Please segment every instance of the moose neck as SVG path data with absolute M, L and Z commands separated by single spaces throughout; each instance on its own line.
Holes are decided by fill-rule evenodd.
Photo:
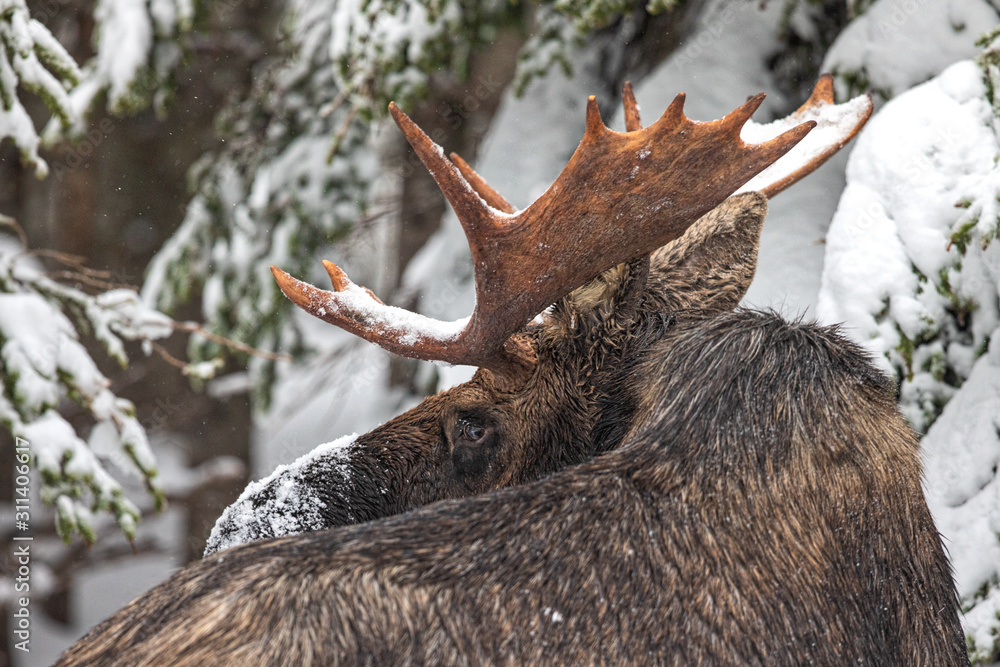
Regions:
M 647 383 L 637 389 L 636 430 L 628 436 L 622 451 L 634 449 L 650 459 L 636 458 L 637 475 L 697 481 L 710 486 L 733 476 L 767 479 L 794 468 L 798 480 L 811 471 L 820 476 L 833 475 L 846 461 L 864 457 L 871 469 L 894 472 L 883 475 L 886 489 L 894 485 L 891 475 L 920 479 L 915 439 L 896 409 L 889 380 L 871 366 L 865 353 L 838 334 L 818 325 L 786 322 L 776 315 L 736 312 L 677 321 L 635 370 Z
M 553 366 L 573 375 L 581 392 L 593 403 L 596 414 L 588 440 L 588 453 L 597 454 L 613 450 L 622 442 L 633 419 L 642 392 L 635 378 L 648 376 L 640 366 L 651 348 L 666 335 L 675 319 L 702 318 L 707 315 L 732 311 L 747 291 L 755 273 L 760 235 L 767 209 L 767 199 L 755 192 L 732 197 L 696 222 L 684 235 L 655 253 L 612 268 L 556 303 L 538 346 L 554 358 Z

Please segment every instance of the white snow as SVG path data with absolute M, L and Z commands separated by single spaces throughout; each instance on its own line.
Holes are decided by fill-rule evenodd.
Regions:
M 948 241 L 964 211 L 955 205 L 996 177 L 995 164 L 1000 152 L 991 122 L 992 114 L 984 92 L 981 69 L 970 61 L 953 65 L 940 76 L 901 95 L 885 105 L 860 136 L 847 169 L 848 183 L 827 236 L 827 249 L 818 314 L 826 322 L 844 322 L 854 337 L 871 350 L 885 369 L 906 367 L 896 350 L 901 344 L 901 333 L 913 340 L 935 336 L 949 319 L 950 300 L 933 287 L 944 273 L 954 289 L 978 304 L 969 344 L 979 346 L 998 323 L 995 280 L 984 274 L 996 249 L 983 256 L 972 251 L 964 259 Z M 951 391 L 940 383 L 931 386 L 930 371 L 919 368 L 926 359 L 916 358 L 912 366 L 913 378 L 904 384 L 904 408 L 919 428 L 924 421 L 920 414 L 931 394 L 946 400 Z M 910 390 L 917 392 L 909 403 L 905 400 Z
M 78 75 L 79 84 L 69 91 L 66 101 L 68 116 L 62 124 L 53 118 L 42 133 L 47 144 L 57 142 L 66 135 L 81 136 L 86 129 L 85 121 L 103 91 L 107 94 L 107 109 L 113 113 L 124 113 L 143 105 L 150 99 L 157 103 L 166 97 L 158 87 L 148 88 L 147 75 L 161 82 L 180 62 L 180 49 L 175 42 L 180 34 L 190 29 L 195 14 L 192 0 L 98 0 L 94 7 L 96 53 L 84 66 Z
M 58 404 L 59 397 L 58 389 L 53 381 L 56 375 L 59 341 L 72 331 L 72 326 L 66 318 L 38 296 L 30 294 L 0 294 L 0 335 L 4 341 L 0 353 L 13 383 L 12 392 L 28 410 L 39 413 Z
M 95 19 L 100 27 L 97 45 L 97 52 L 91 76 L 98 76 L 105 80 L 108 87 L 109 105 L 113 109 L 128 95 L 131 87 L 149 59 L 153 41 L 152 17 L 148 13 L 146 0 L 101 0 L 95 8 Z
M 741 132 L 741 139 L 747 143 L 763 143 L 807 121 L 816 121 L 816 125 L 799 143 L 777 161 L 740 188 L 737 192 L 747 192 L 761 190 L 769 185 L 780 181 L 819 158 L 833 147 L 842 146 L 870 110 L 872 102 L 862 94 L 842 104 L 823 104 L 766 124 L 759 124 L 751 119 L 744 126 Z
M 57 524 L 65 531 L 78 531 L 88 538 L 94 534 L 90 506 L 100 506 L 111 513 L 126 536 L 134 534 L 138 510 L 124 495 L 121 484 L 109 473 L 99 455 L 112 459 L 117 468 L 147 482 L 154 492 L 160 491 L 155 458 L 131 402 L 116 396 L 87 349 L 78 340 L 77 329 L 62 311 L 70 304 L 82 314 L 91 332 L 104 343 L 111 357 L 125 362 L 120 335 L 130 339 L 163 337 L 172 331 L 169 318 L 143 307 L 134 291 L 114 290 L 93 296 L 48 278 L 20 246 L 4 242 L 0 243 L 0 282 L 6 291 L 0 294 L 0 365 L 11 399 L 0 400 L 0 411 L 15 435 L 29 441 L 35 467 L 42 472 L 41 498 L 57 507 Z M 91 412 L 94 428 L 87 443 L 56 409 L 69 397 Z
M 860 73 L 874 91 L 882 91 L 895 95 L 931 78 L 953 63 L 974 57 L 978 52 L 975 41 L 980 34 L 995 25 L 1000 19 L 995 8 L 985 0 L 878 0 L 847 26 L 825 55 L 822 71 L 835 73 L 843 95 L 843 76 L 848 73 Z
M 39 138 L 33 123 L 19 98 L 20 91 L 31 90 L 40 95 L 54 114 L 53 123 L 67 124 L 77 121 L 66 88 L 76 84 L 81 73 L 73 59 L 42 23 L 31 18 L 24 0 L 9 0 L 3 4 L 0 20 L 0 140 L 10 137 L 20 152 L 22 162 L 34 168 L 40 179 L 48 174 L 47 164 L 38 156 Z
M 329 314 L 353 321 L 379 332 L 383 337 L 398 341 L 405 345 L 415 345 L 426 340 L 443 341 L 455 340 L 468 324 L 470 316 L 450 322 L 445 322 L 400 308 L 379 303 L 364 289 L 347 279 L 343 289 L 335 292 L 324 290 L 311 294 L 310 311 L 321 317 Z
M 998 622 L 995 612 L 1000 611 L 1000 590 L 994 583 L 1000 571 L 1000 478 L 996 473 L 1000 457 L 1000 344 L 995 337 L 990 352 L 979 359 L 968 378 L 921 442 L 925 460 L 925 487 L 928 503 L 947 547 L 954 569 L 959 593 L 969 610 L 962 618 L 966 632 L 974 637 L 976 646 L 981 650 L 992 647 Z M 993 583 L 985 599 L 979 600 L 974 597 L 983 585 Z
M 173 333 L 172 321 L 169 317 L 145 304 L 133 289 L 113 289 L 94 296 L 95 304 L 101 309 L 107 311 L 108 328 L 129 339 L 141 338 L 155 340 L 166 338 Z
M 299 482 L 303 469 L 319 465 L 329 472 L 331 484 L 347 482 L 350 478 L 352 447 L 358 436 L 353 434 L 319 446 L 288 465 L 281 465 L 265 478 L 249 484 L 236 502 L 229 506 L 217 521 L 208 540 L 208 551 L 215 552 L 265 537 L 292 535 L 317 529 L 325 524 L 319 512 L 325 507 L 312 485 Z M 257 496 L 266 489 L 273 490 L 274 495 L 263 502 Z

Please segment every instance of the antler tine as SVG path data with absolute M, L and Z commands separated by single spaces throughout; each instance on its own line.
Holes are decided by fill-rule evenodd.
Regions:
M 483 228 L 495 227 L 497 223 L 486 204 L 476 191 L 465 179 L 459 170 L 445 157 L 441 147 L 435 143 L 404 113 L 391 101 L 389 107 L 390 114 L 451 205 L 468 236 Z
M 784 126 L 793 127 L 791 121 L 817 120 L 821 129 L 831 126 L 832 122 L 823 115 L 830 115 L 831 109 L 843 110 L 844 121 L 839 124 L 834 137 L 821 137 L 819 132 L 813 132 L 809 140 L 799 145 L 776 163 L 775 167 L 770 167 L 739 189 L 739 193 L 758 189 L 770 199 L 820 166 L 855 136 L 866 123 L 872 112 L 871 95 L 856 98 L 842 105 L 834 105 L 834 83 L 831 74 L 824 74 L 819 78 L 808 100 L 785 120 Z M 469 183 L 490 206 L 506 213 L 513 213 L 517 210 L 491 187 L 457 154 L 453 153 L 449 156 Z M 641 131 L 640 110 L 630 81 L 623 84 L 623 103 L 626 132 Z M 684 93 L 677 96 L 664 114 L 669 125 L 678 124 L 683 118 Z M 753 96 L 740 109 L 745 112 L 738 116 L 743 122 L 758 106 L 763 96 Z M 776 182 L 767 181 L 776 166 L 797 165 L 792 173 L 783 173 Z M 810 149 L 805 145 L 825 141 L 820 152 Z M 858 110 L 852 117 L 851 110 Z
M 581 142 L 586 143 L 589 139 L 594 140 L 609 130 L 604 123 L 601 117 L 599 107 L 595 96 L 592 95 L 587 98 L 585 129 L 584 138 Z
M 450 157 L 452 162 L 470 185 L 488 205 L 504 213 L 510 214 L 515 213 L 517 209 L 498 193 L 462 158 L 457 153 L 451 152 Z
M 686 98 L 685 93 L 681 92 L 676 95 L 657 123 L 663 123 L 669 126 L 676 126 L 681 124 L 686 118 L 683 110 Z
M 812 92 L 807 100 L 793 115 L 804 113 L 809 109 L 816 107 L 822 104 L 834 104 L 834 80 L 832 75 L 828 73 L 824 73 L 817 81 Z
M 295 304 L 312 315 L 401 356 L 429 360 L 451 360 L 447 350 L 449 340 L 456 338 L 469 318 L 452 323 L 445 323 L 395 307 L 385 305 L 370 291 L 353 283 L 341 269 L 331 262 L 323 261 L 333 284 L 334 292 L 326 291 L 298 279 L 272 265 L 270 269 L 281 291 Z M 456 358 L 453 363 L 472 363 L 473 359 L 463 360 Z
M 729 114 L 723 120 L 723 126 L 729 130 L 734 132 L 739 133 L 755 111 L 760 107 L 766 96 L 763 92 L 758 94 L 748 97 L 745 103 Z
M 642 128 L 640 116 L 640 110 L 635 98 L 633 88 L 631 82 L 626 81 L 623 86 L 623 96 L 624 118 L 626 131 L 636 131 Z
M 532 366 L 531 353 L 522 346 L 505 344 L 510 336 L 544 308 L 610 267 L 648 253 L 680 236 L 692 223 L 801 140 L 816 123 L 810 120 L 758 145 L 746 145 L 738 132 L 760 100 L 756 97 L 721 120 L 705 123 L 690 121 L 683 113 L 684 95 L 679 95 L 660 119 L 650 127 L 619 133 L 605 127 L 593 96 L 587 102 L 586 133 L 564 170 L 544 195 L 522 211 L 516 212 L 458 157 L 455 164 L 393 104 L 390 112 L 456 211 L 468 237 L 474 265 L 477 303 L 470 319 L 453 323 L 444 323 L 381 304 L 332 264 L 327 265 L 335 291 L 324 291 L 297 280 L 277 269 L 272 269 L 282 291 L 308 312 L 396 353 L 410 357 L 482 366 L 509 378 Z M 633 96 L 628 108 L 636 110 Z
M 808 120 L 817 121 L 817 129 L 792 153 L 778 161 L 742 187 L 740 191 L 759 190 L 770 199 L 812 172 L 824 163 L 852 139 L 866 123 L 874 110 L 870 94 L 858 97 L 839 105 L 834 104 L 833 76 L 825 73 L 817 82 L 808 100 L 797 110 L 788 117 L 763 126 L 750 123 L 744 129 L 744 139 L 758 141 L 798 123 Z

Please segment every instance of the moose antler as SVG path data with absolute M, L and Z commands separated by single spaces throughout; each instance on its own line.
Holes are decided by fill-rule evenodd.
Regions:
M 738 192 L 758 190 L 770 199 L 812 172 L 824 163 L 852 139 L 866 123 L 873 111 L 873 102 L 870 94 L 861 95 L 839 105 L 834 104 L 834 83 L 831 74 L 824 74 L 819 78 L 809 99 L 797 110 L 785 118 L 763 125 L 750 121 L 745 125 L 741 136 L 746 141 L 760 142 L 775 136 L 798 124 L 810 120 L 815 120 L 818 126 L 795 149 L 746 183 Z
M 639 126 L 638 108 L 630 89 L 626 89 L 626 133 L 614 132 L 603 125 L 594 96 L 588 99 L 585 135 L 562 174 L 537 201 L 518 212 L 454 153 L 451 159 L 394 104 L 389 107 L 392 116 L 445 195 L 466 232 L 474 264 L 477 302 L 472 317 L 448 324 L 381 303 L 370 292 L 354 284 L 335 264 L 324 262 L 335 291 L 324 291 L 271 267 L 280 288 L 296 304 L 316 316 L 402 356 L 480 366 L 499 373 L 530 364 L 517 346 L 504 347 L 509 337 L 544 308 L 608 268 L 648 253 L 682 235 L 689 225 L 791 149 L 817 124 L 809 119 L 765 142 L 747 146 L 739 133 L 765 96 L 757 95 L 719 121 L 704 123 L 692 121 L 683 114 L 684 94 L 678 95 L 658 121 L 644 129 Z
M 834 83 L 832 75 L 826 73 L 820 77 L 807 101 L 788 117 L 765 124 L 759 124 L 750 119 L 743 127 L 740 138 L 749 142 L 763 142 L 810 119 L 817 122 L 816 127 L 790 151 L 739 188 L 738 192 L 759 191 L 767 197 L 772 198 L 817 169 L 852 139 L 866 123 L 873 111 L 873 102 L 870 94 L 861 95 L 839 105 L 834 103 Z M 466 179 L 485 201 L 495 208 L 512 213 L 516 210 L 497 193 L 456 153 L 451 153 L 450 157 Z M 625 82 L 623 89 L 624 120 L 627 133 L 642 129 L 639 108 L 630 82 Z

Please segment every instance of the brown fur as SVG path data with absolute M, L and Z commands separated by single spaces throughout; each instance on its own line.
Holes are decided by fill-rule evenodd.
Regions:
M 410 513 L 362 525 L 252 544 L 220 553 L 182 571 L 105 622 L 63 657 L 59 665 L 348 664 L 788 664 L 959 665 L 968 663 L 949 567 L 922 494 L 917 442 L 895 407 L 890 386 L 859 350 L 832 329 L 786 322 L 773 315 L 735 312 L 677 323 L 634 367 L 624 368 L 617 382 L 639 395 L 636 423 L 619 449 L 539 481 L 467 499 L 438 502 Z
M 498 393 L 483 371 L 470 383 L 438 396 L 368 435 L 374 458 L 351 475 L 376 477 L 380 459 L 388 467 L 400 505 L 381 509 L 389 514 L 436 499 L 515 484 L 471 498 L 445 500 L 369 523 L 245 545 L 214 554 L 175 575 L 100 625 L 64 655 L 58 665 L 349 664 L 842 664 L 957 665 L 968 664 L 951 571 L 921 491 L 918 442 L 895 408 L 891 387 L 860 350 L 830 328 L 787 322 L 771 314 L 730 312 L 752 278 L 764 201 L 751 195 L 729 201 L 741 206 L 706 222 L 707 235 L 658 252 L 647 277 L 642 262 L 615 268 L 557 304 L 545 323 L 527 332 L 542 368 L 520 392 Z M 447 479 L 455 464 L 447 430 L 461 414 L 493 415 L 497 469 L 487 467 L 484 487 Z M 388 434 L 398 439 L 393 446 L 376 444 Z
M 289 507 L 286 513 L 303 515 L 298 523 L 315 529 L 353 524 L 399 513 L 442 499 L 455 498 L 531 481 L 618 446 L 630 422 L 631 407 L 611 384 L 618 368 L 635 360 L 665 331 L 673 317 L 733 310 L 749 286 L 756 268 L 757 244 L 768 202 L 759 193 L 734 196 L 695 223 L 684 236 L 655 253 L 650 263 L 643 260 L 614 267 L 560 300 L 541 324 L 531 326 L 519 337 L 533 348 L 538 361 L 532 376 L 512 390 L 498 385 L 489 371 L 480 370 L 470 382 L 429 398 L 415 408 L 360 437 L 353 446 L 351 459 L 346 463 L 316 459 L 301 473 L 281 475 L 241 504 L 239 510 L 259 508 L 292 485 L 304 486 L 323 503 L 318 521 L 313 507 Z M 245 511 L 224 514 L 206 550 L 207 556 L 229 542 L 231 534 L 262 539 L 279 536 L 273 523 L 261 517 L 248 526 Z M 455 433 L 458 419 L 469 419 L 491 431 L 481 443 L 463 444 Z

